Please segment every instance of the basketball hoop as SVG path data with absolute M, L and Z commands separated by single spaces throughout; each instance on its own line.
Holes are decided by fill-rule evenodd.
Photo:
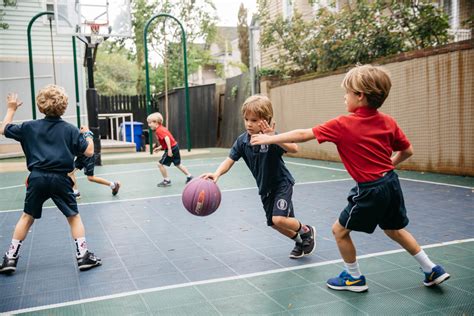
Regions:
M 108 23 L 95 23 L 95 21 L 89 22 L 85 21 L 84 25 L 89 28 L 90 34 L 90 44 L 94 45 L 99 44 L 104 41 L 104 34 L 101 33 L 101 27 L 108 26 Z M 86 30 L 85 34 L 86 32 L 87 34 L 87 28 Z
M 91 25 L 90 23 L 91 34 L 97 35 L 98 33 L 99 35 L 100 26 L 102 25 L 93 23 Z

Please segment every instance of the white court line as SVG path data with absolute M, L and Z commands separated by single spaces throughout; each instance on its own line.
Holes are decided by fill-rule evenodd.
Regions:
M 92 298 L 84 299 L 61 303 L 35 307 L 11 311 L 12 315 L 21 313 L 34 312 L 43 310 L 82 304 L 130 296 L 147 293 L 179 288 L 230 281 L 243 279 L 272 274 L 293 271 L 308 268 L 344 262 L 342 259 L 328 261 L 308 264 L 271 270 L 266 271 L 235 276 L 199 281 L 152 288 L 127 292 Z M 471 239 L 458 240 L 427 245 L 421 247 L 424 249 L 439 247 L 469 242 L 473 242 L 474 238 L 469 238 Z M 397 249 L 358 256 L 358 259 L 361 259 L 374 257 L 403 252 L 406 250 L 402 249 Z
M 146 200 L 166 198 L 173 197 L 178 197 L 182 195 L 181 193 L 176 193 L 178 194 L 174 194 L 159 196 L 144 197 L 132 199 L 114 200 L 106 201 L 102 201 L 78 204 L 78 206 L 91 205 L 105 204 L 125 202 L 141 201 Z M 352 180 L 351 178 L 346 178 L 344 179 L 338 179 L 326 180 L 307 182 L 300 183 L 296 183 L 295 186 L 324 183 L 336 182 Z M 254 187 L 247 187 L 235 189 L 230 189 L 220 191 L 222 192 L 233 192 L 238 191 L 258 189 L 255 185 Z M 0 213 L 16 212 L 23 211 L 23 209 L 17 209 L 13 210 L 1 210 Z M 56 208 L 56 206 L 48 206 L 43 208 L 43 210 Z
M 434 182 L 430 181 L 413 179 L 401 177 L 398 178 L 402 180 L 409 181 L 423 183 L 439 185 L 446 186 L 461 188 L 467 189 L 474 190 L 474 187 L 465 186 L 438 182 Z M 326 167 L 315 165 L 299 163 L 285 161 L 286 164 L 291 164 L 309 167 L 331 170 L 343 172 L 348 172 L 344 169 L 340 169 L 336 168 Z

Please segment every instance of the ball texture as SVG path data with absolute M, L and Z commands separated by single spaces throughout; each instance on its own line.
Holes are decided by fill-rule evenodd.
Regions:
M 215 212 L 219 206 L 221 201 L 221 193 L 219 188 L 211 179 L 195 178 L 188 183 L 185 187 L 182 194 L 182 202 L 187 211 L 196 216 L 207 216 Z

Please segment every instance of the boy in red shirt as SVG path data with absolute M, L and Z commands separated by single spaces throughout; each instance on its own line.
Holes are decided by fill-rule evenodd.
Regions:
M 390 77 L 383 68 L 366 65 L 352 68 L 346 75 L 341 85 L 346 90 L 345 101 L 349 115 L 343 115 L 310 129 L 300 129 L 273 136 L 262 134 L 252 135 L 252 145 L 288 142 L 304 142 L 316 138 L 320 144 L 327 141 L 336 144 L 338 152 L 345 167 L 357 184 L 349 193 L 347 206 L 341 213 L 339 218 L 333 225 L 332 230 L 345 265 L 345 270 L 337 277 L 327 280 L 327 286 L 332 289 L 362 292 L 368 289 L 365 278 L 361 273 L 356 258 L 356 250 L 350 235 L 352 230 L 372 233 L 378 224 L 387 236 L 398 243 L 412 255 L 420 265 L 425 275 L 424 285 L 429 287 L 447 280 L 450 276 L 442 267 L 433 263 L 419 245 L 415 239 L 405 228 L 409 221 L 407 217 L 403 196 L 397 174 L 393 171 L 395 167 L 413 154 L 412 146 L 393 118 L 378 111 L 387 97 L 391 87 Z M 393 152 L 397 153 L 392 157 Z
M 158 112 L 150 114 L 147 118 L 148 126 L 155 131 L 158 140 L 160 144 L 158 147 L 154 148 L 154 152 L 157 152 L 162 149 L 164 150 L 164 154 L 160 160 L 158 166 L 163 177 L 163 181 L 156 186 L 163 187 L 171 186 L 171 181 L 168 176 L 166 168 L 163 166 L 170 166 L 172 162 L 178 169 L 186 175 L 186 183 L 188 183 L 193 177 L 188 171 L 186 167 L 181 164 L 181 158 L 178 144 L 167 128 L 162 125 L 163 119 L 162 115 Z

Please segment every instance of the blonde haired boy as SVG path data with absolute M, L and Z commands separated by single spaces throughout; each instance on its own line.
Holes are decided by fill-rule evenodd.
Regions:
M 228 172 L 237 160 L 243 158 L 255 179 L 259 190 L 259 194 L 265 211 L 268 225 L 287 237 L 295 241 L 295 246 L 288 257 L 295 259 L 312 254 L 315 248 L 315 227 L 303 224 L 295 218 L 292 201 L 294 180 L 284 163 L 282 156 L 285 152 L 295 153 L 298 149 L 296 144 L 281 142 L 275 145 L 265 146 L 250 146 L 250 136 L 262 133 L 269 135 L 274 135 L 275 123 L 272 123 L 273 111 L 271 102 L 267 97 L 260 95 L 255 95 L 248 98 L 242 106 L 242 115 L 244 119 L 246 131 L 237 138 L 227 158 L 223 161 L 214 173 L 207 173 L 202 175 L 203 178 L 209 178 L 217 182 L 220 176 Z
M 154 148 L 154 152 L 158 152 L 160 150 L 164 150 L 163 155 L 158 164 L 159 169 L 163 178 L 162 182 L 158 183 L 157 187 L 164 187 L 171 186 L 171 181 L 166 170 L 165 166 L 170 166 L 172 162 L 182 173 L 186 175 L 186 179 L 185 184 L 192 180 L 193 176 L 189 172 L 185 166 L 181 164 L 181 158 L 178 144 L 169 130 L 162 125 L 163 121 L 163 116 L 158 112 L 150 114 L 147 118 L 148 126 L 154 131 L 160 145 Z
M 7 112 L 0 128 L 0 134 L 4 134 L 8 138 L 14 139 L 20 142 L 24 151 L 28 169 L 30 173 L 27 179 L 27 190 L 25 199 L 24 210 L 15 228 L 10 246 L 6 253 L 0 266 L 0 273 L 6 274 L 15 272 L 19 256 L 20 247 L 35 219 L 41 218 L 43 203 L 50 198 L 67 218 L 76 246 L 76 256 L 79 269 L 83 271 L 101 265 L 101 260 L 88 250 L 85 235 L 85 229 L 78 211 L 76 200 L 73 192 L 71 180 L 68 175 L 74 168 L 74 157 L 80 154 L 90 157 L 94 154 L 94 150 L 91 132 L 85 126 L 84 133 L 80 133 L 79 129 L 61 119 L 68 105 L 68 98 L 63 88 L 55 85 L 49 85 L 40 90 L 36 100 L 39 111 L 46 115 L 43 119 L 28 121 L 21 124 L 11 124 L 16 111 L 22 103 L 16 94 L 9 94 L 7 98 Z
M 349 115 L 343 115 L 310 129 L 300 129 L 273 136 L 265 135 L 253 135 L 252 144 L 269 144 L 285 142 L 304 142 L 316 138 L 319 143 L 328 142 L 335 143 L 345 168 L 358 184 L 351 190 L 348 197 L 348 204 L 332 227 L 332 230 L 345 265 L 345 270 L 337 277 L 327 280 L 327 286 L 332 289 L 362 292 L 368 289 L 365 277 L 361 274 L 356 257 L 356 250 L 349 233 L 353 231 L 361 231 L 371 234 L 378 225 L 387 236 L 398 243 L 412 255 L 421 266 L 425 276 L 424 285 L 431 286 L 439 284 L 451 276 L 440 266 L 434 264 L 420 247 L 415 239 L 405 228 L 409 222 L 406 212 L 403 196 L 398 177 L 394 171 L 394 167 L 414 154 L 412 147 L 406 136 L 393 118 L 377 110 L 388 96 L 391 86 L 390 76 L 383 68 L 370 65 L 357 66 L 349 71 L 342 82 L 342 87 L 346 89 L 345 102 Z M 397 153 L 392 157 L 393 152 Z

